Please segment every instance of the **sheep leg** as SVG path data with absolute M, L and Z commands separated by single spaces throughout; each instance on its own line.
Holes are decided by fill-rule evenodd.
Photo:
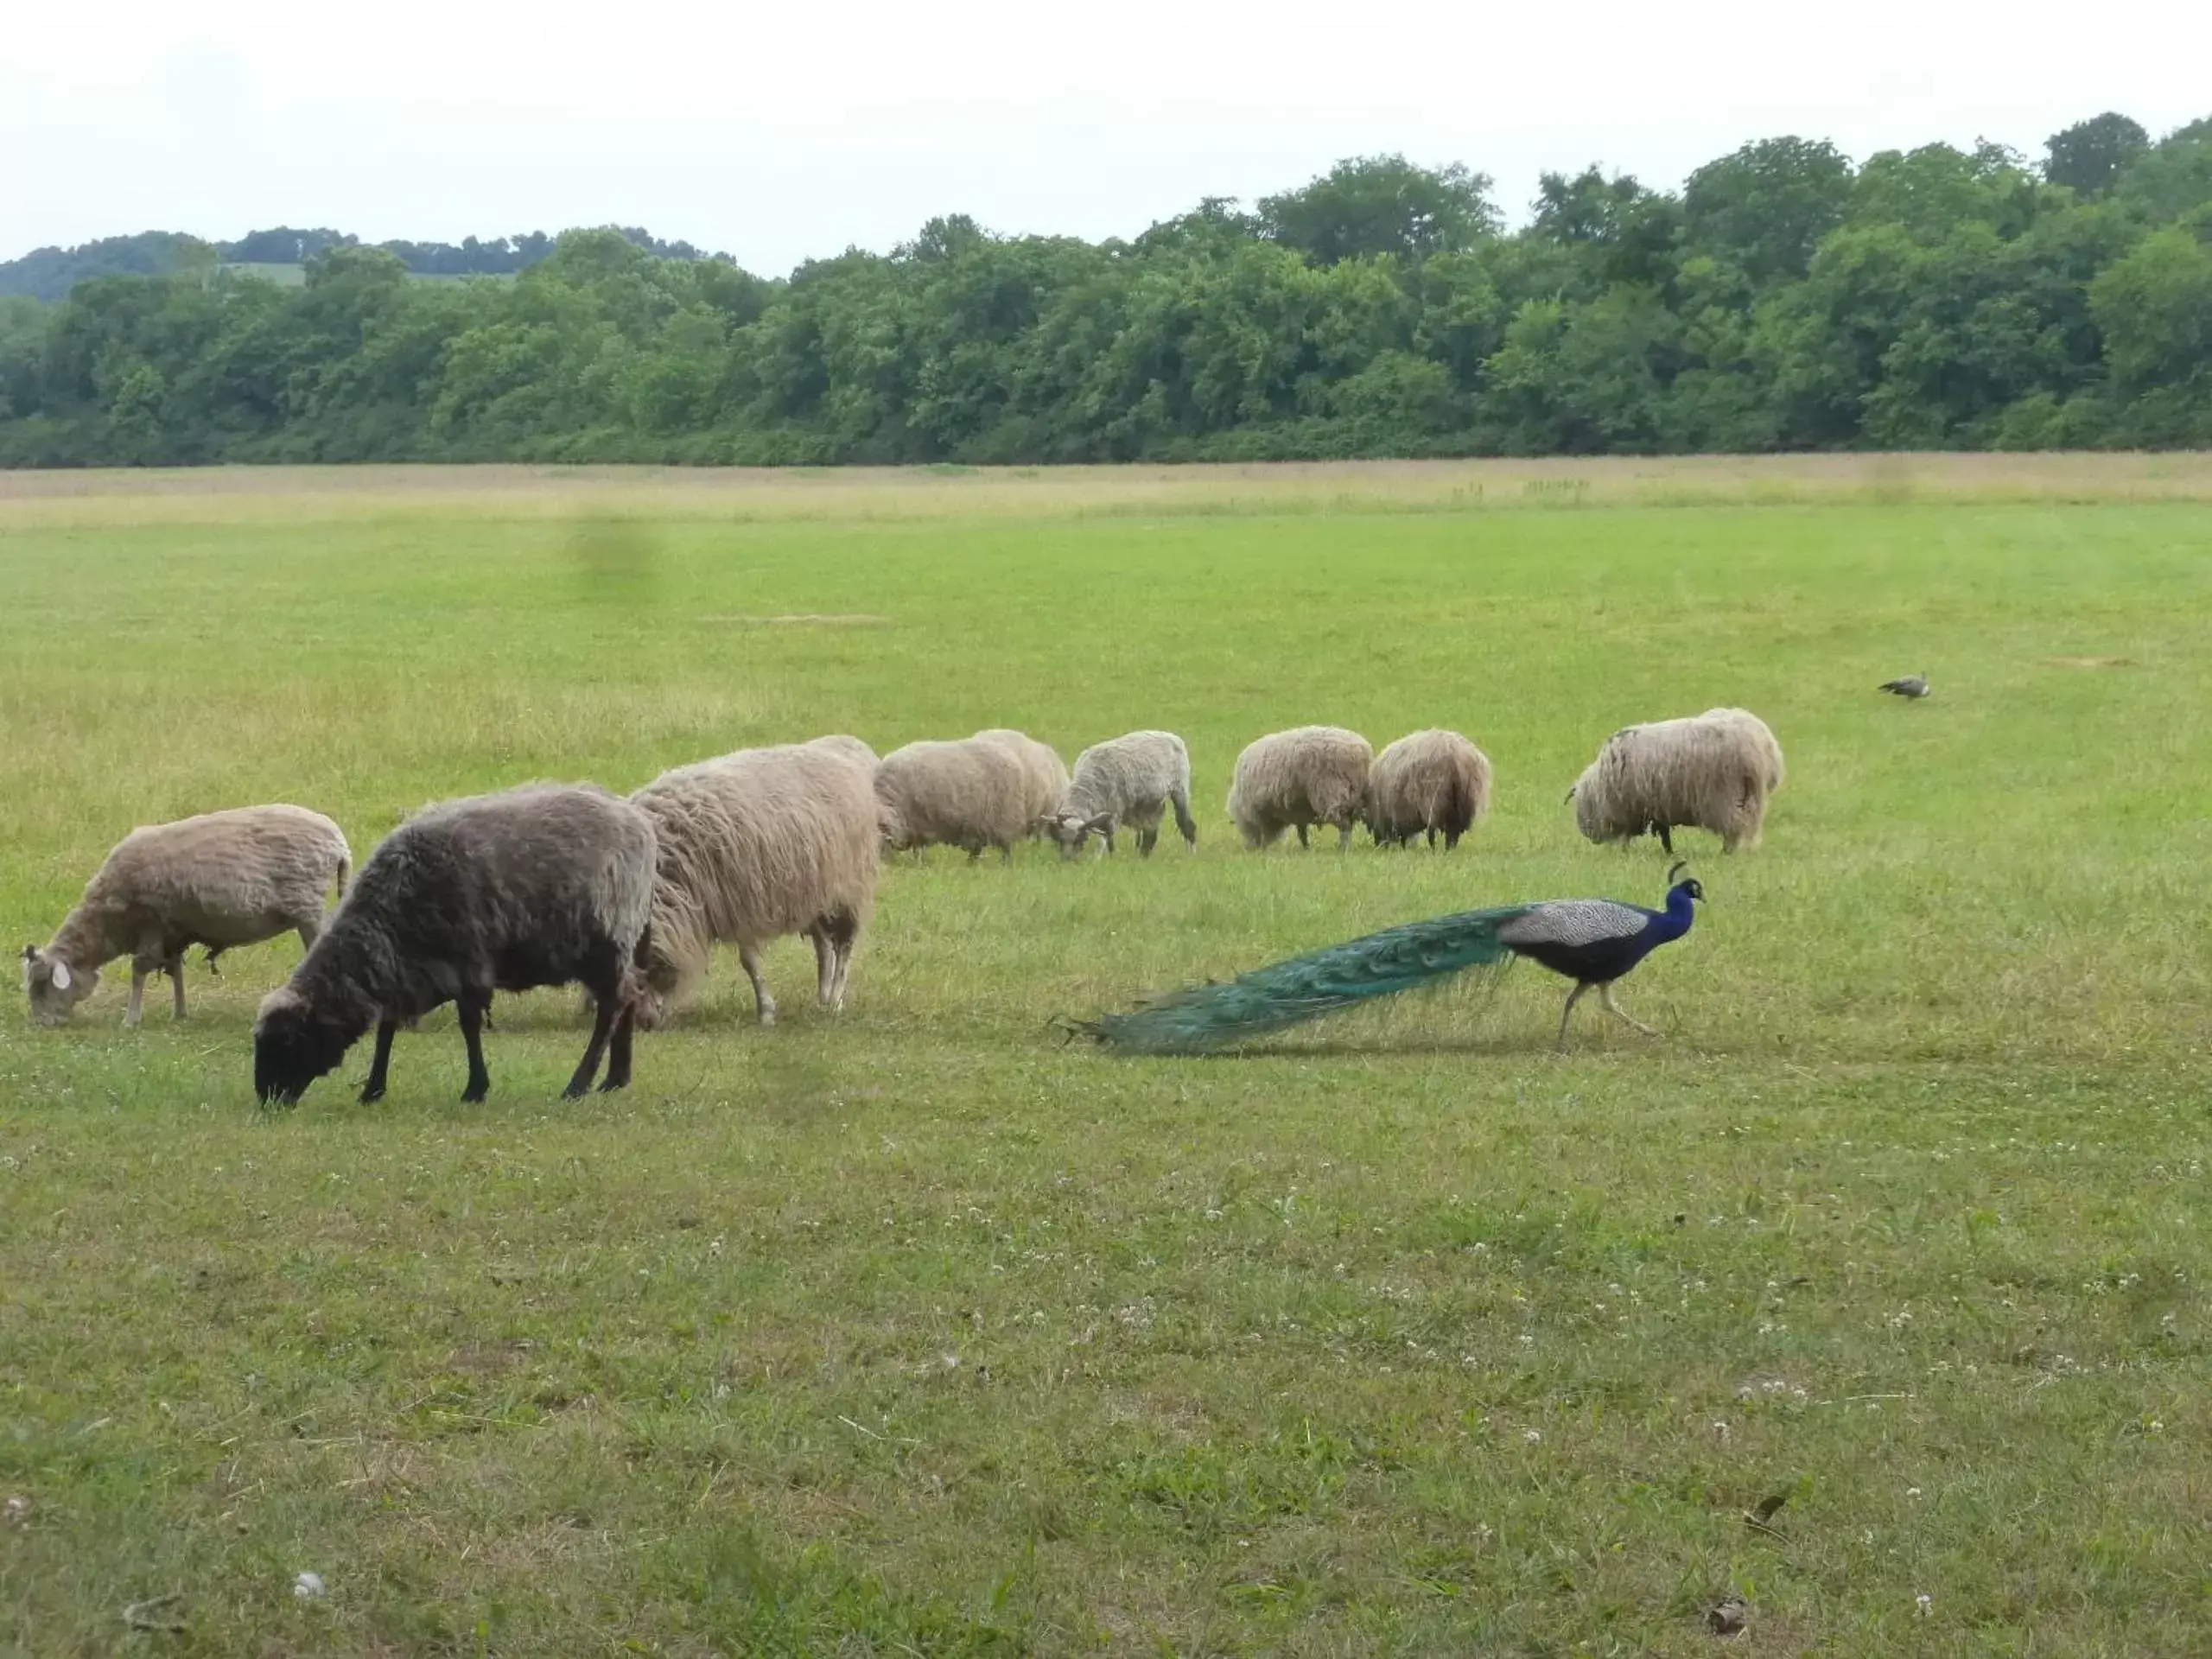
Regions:
M 631 1082 L 632 1039 L 636 1016 L 636 1003 L 634 998 L 625 1001 L 613 1026 L 607 1058 L 607 1074 L 600 1087 L 602 1093 L 625 1089 Z
M 1115 832 L 1109 829 L 1102 832 L 1105 850 L 1108 855 L 1112 855 L 1115 851 Z
M 1666 855 L 1673 857 L 1674 850 L 1671 841 L 1671 826 L 1663 823 L 1654 826 Z
M 1155 849 L 1159 837 L 1157 827 L 1140 831 L 1138 845 L 1141 856 L 1148 858 Z
M 1648 1036 L 1656 1037 L 1660 1034 L 1656 1029 L 1642 1023 L 1619 1007 L 1613 999 L 1611 982 L 1606 982 L 1599 986 L 1601 1006 L 1607 1011 L 1614 1014 L 1639 1032 Z
M 390 1058 L 397 1021 L 388 1018 L 379 1021 L 376 1033 L 370 1072 L 359 1093 L 359 1101 L 365 1105 L 382 1100 L 386 1091 Z
M 1566 1045 L 1569 1020 L 1573 1007 L 1580 998 L 1590 988 L 1587 983 L 1578 982 L 1567 997 L 1562 1014 L 1556 1046 L 1563 1050 Z
M 141 1024 L 143 985 L 152 969 L 143 959 L 134 960 L 131 984 L 128 998 L 124 1022 L 126 1029 L 137 1029 Z
M 595 994 L 595 1014 L 593 1030 L 577 1068 L 563 1092 L 566 1098 L 577 1099 L 589 1091 L 615 1022 L 621 1001 L 619 992 Z
M 1198 839 L 1196 824 L 1190 810 L 1185 794 L 1179 791 L 1170 797 L 1179 833 L 1188 846 L 1195 848 Z
M 469 1073 L 461 1100 L 469 1103 L 481 1103 L 489 1093 L 490 1079 L 482 1052 L 481 1026 L 487 998 L 476 993 L 464 993 L 457 1002 L 458 1018 L 467 1049 Z
M 1351 844 L 1352 837 L 1352 826 L 1351 821 L 1346 821 L 1338 825 L 1339 838 L 1338 849 L 1340 853 L 1347 851 Z
M 819 1006 L 828 1009 L 836 1006 L 836 991 L 837 954 L 827 922 L 818 922 L 808 930 L 817 962 L 817 1001 Z
M 162 969 L 170 976 L 172 986 L 173 1019 L 181 1021 L 187 1017 L 185 993 L 183 950 L 180 948 L 169 957 Z
M 321 932 L 321 922 L 319 917 L 302 920 L 297 925 L 296 931 L 302 943 L 303 952 L 311 950 Z M 211 953 L 210 963 L 212 967 L 213 958 Z
M 762 975 L 757 949 L 750 943 L 740 943 L 739 951 L 741 962 L 752 984 L 755 995 L 759 1022 L 764 1026 L 775 1024 L 777 1006 Z
M 1300 849 L 1310 849 L 1309 830 L 1307 824 L 1300 823 L 1295 826 Z

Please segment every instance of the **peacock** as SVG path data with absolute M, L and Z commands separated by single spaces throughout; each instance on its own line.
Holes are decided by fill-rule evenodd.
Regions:
M 1233 980 L 1165 995 L 1125 1014 L 1109 1014 L 1076 1027 L 1107 1046 L 1134 1053 L 1185 1055 L 1222 1048 L 1370 1000 L 1435 982 L 1471 968 L 1500 967 L 1524 957 L 1573 982 L 1560 1020 L 1559 1042 L 1563 1047 L 1574 1005 L 1594 986 L 1605 1009 L 1649 1036 L 1658 1034 L 1615 1003 L 1611 988 L 1654 950 L 1688 933 L 1704 890 L 1694 878 L 1676 879 L 1686 866 L 1679 861 L 1669 868 L 1664 907 L 1657 910 L 1609 899 L 1547 900 L 1463 912 L 1402 925 L 1247 973 Z

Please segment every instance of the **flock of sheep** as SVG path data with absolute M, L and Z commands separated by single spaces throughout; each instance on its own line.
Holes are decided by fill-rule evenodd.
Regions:
M 470 1062 L 467 1101 L 489 1090 L 480 1037 L 493 994 L 575 982 L 592 1001 L 593 1032 L 568 1094 L 628 1083 L 633 1030 L 658 1023 L 695 995 L 715 944 L 735 944 L 765 1024 L 776 1014 L 758 952 L 776 938 L 804 934 L 815 946 L 821 1004 L 842 1008 L 854 954 L 871 919 L 881 855 L 940 844 L 1008 856 L 1016 840 L 1049 838 L 1070 860 L 1128 830 L 1149 855 L 1169 810 L 1185 842 L 1196 846 L 1187 747 L 1174 733 L 1137 731 L 1084 750 L 1071 772 L 1051 747 L 1018 731 L 994 728 L 964 740 L 912 743 L 881 758 L 850 735 L 739 752 L 671 770 L 625 799 L 592 785 L 537 784 L 430 806 L 397 827 L 352 880 L 349 843 L 328 817 L 292 804 L 240 808 L 135 830 L 113 849 L 47 947 L 24 947 L 24 982 L 35 1020 L 58 1025 L 96 988 L 103 965 L 127 954 L 134 969 L 124 1023 L 137 1025 L 147 978 L 168 974 L 175 1016 L 184 1017 L 183 953 L 200 944 L 212 964 L 223 951 L 296 931 L 308 953 L 288 982 L 263 1001 L 254 1027 L 256 1093 L 265 1102 L 292 1103 L 373 1027 L 376 1043 L 363 1101 L 383 1096 L 394 1033 L 448 1001 L 455 1004 Z M 1226 807 L 1249 849 L 1333 825 L 1343 849 L 1363 821 L 1381 846 L 1442 837 L 1447 850 L 1489 810 L 1493 768 L 1475 744 L 1449 730 L 1418 731 L 1381 751 L 1340 727 L 1307 726 L 1258 739 L 1238 757 Z M 1757 844 L 1783 759 L 1770 729 L 1747 710 L 1721 709 L 1615 732 L 1570 792 L 1581 834 L 1600 842 L 1700 826 L 1735 848 Z

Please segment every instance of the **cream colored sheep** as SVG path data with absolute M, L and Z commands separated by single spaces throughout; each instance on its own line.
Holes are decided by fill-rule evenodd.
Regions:
M 1352 825 L 1363 817 L 1373 751 L 1366 738 L 1339 727 L 1308 726 L 1277 733 L 1255 741 L 1240 754 L 1226 808 L 1249 849 L 1271 844 L 1286 829 L 1295 828 L 1301 847 L 1309 845 L 1309 827 L 1332 823 L 1339 831 L 1339 850 L 1349 845 Z
M 1022 766 L 1025 785 L 1024 804 L 1032 823 L 1027 834 L 1041 834 L 1043 820 L 1062 799 L 1071 781 L 1069 769 L 1053 747 L 1016 729 L 990 728 L 974 734 L 975 740 L 1001 744 L 1016 755 Z
M 1492 783 L 1492 764 L 1478 747 L 1458 732 L 1433 728 L 1411 734 L 1387 746 L 1376 757 L 1370 770 L 1367 819 L 1377 844 L 1402 844 L 1421 835 L 1433 849 L 1440 832 L 1447 852 L 1455 849 L 1459 839 L 1488 810 Z
M 773 1023 L 777 1007 L 762 976 L 758 952 L 775 938 L 804 932 L 815 946 L 819 1002 L 833 1010 L 843 1006 L 852 957 L 872 916 L 877 874 L 878 817 L 872 766 L 858 760 L 852 740 L 821 740 L 804 745 L 747 750 L 672 770 L 635 792 L 632 798 L 653 821 L 658 849 L 645 981 L 653 995 L 644 1012 L 648 1026 L 683 1005 L 704 977 L 714 944 L 734 941 L 753 988 L 760 1023 Z
M 1044 833 L 1059 845 L 1064 858 L 1080 858 L 1090 836 L 1101 835 L 1110 855 L 1117 829 L 1135 829 L 1141 855 L 1148 856 L 1156 845 L 1164 810 L 1172 804 L 1179 832 L 1188 845 L 1196 846 L 1197 828 L 1190 810 L 1190 763 L 1185 741 L 1173 732 L 1135 731 L 1084 749 L 1078 757 L 1067 790 L 1041 822 Z
M 1783 754 L 1770 729 L 1758 717 L 1741 709 L 1720 708 L 1696 715 L 1626 727 L 1610 737 L 1570 792 L 1580 831 L 1592 842 L 1624 841 L 1654 833 L 1671 855 L 1673 829 L 1698 826 L 1720 836 L 1726 852 L 1759 845 L 1769 798 L 1784 780 Z
M 1001 741 L 972 739 L 913 742 L 885 756 L 875 772 L 874 784 L 885 847 L 895 851 L 942 844 L 964 848 L 974 861 L 986 847 L 997 847 L 1003 859 L 1010 859 L 1012 843 L 1033 831 L 1039 816 L 1027 808 L 1033 795 L 1031 779 L 1020 757 Z
M 211 965 L 221 952 L 296 931 L 304 948 L 312 946 L 321 929 L 326 893 L 346 889 L 352 857 L 344 835 L 331 819 L 300 806 L 271 804 L 225 810 L 135 830 L 112 849 L 48 947 L 24 947 L 24 982 L 34 1020 L 58 1026 L 98 987 L 100 967 L 124 953 L 132 956 L 133 977 L 124 1018 L 127 1027 L 140 1024 L 144 982 L 150 974 L 166 970 L 172 979 L 174 1017 L 186 1017 L 182 954 L 194 944 L 206 945 Z

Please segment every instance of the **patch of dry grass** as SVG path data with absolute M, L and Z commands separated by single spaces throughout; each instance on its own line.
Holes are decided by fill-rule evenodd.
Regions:
M 1007 468 L 703 468 L 529 466 L 279 467 L 0 473 L 0 535 L 11 529 L 340 521 L 367 514 L 426 518 L 461 516 L 527 519 L 599 514 L 753 521 L 1224 513 L 1465 512 L 1488 508 L 1811 504 L 1848 500 L 2113 503 L 2212 500 L 2212 454 L 2066 453 L 1575 458 Z

